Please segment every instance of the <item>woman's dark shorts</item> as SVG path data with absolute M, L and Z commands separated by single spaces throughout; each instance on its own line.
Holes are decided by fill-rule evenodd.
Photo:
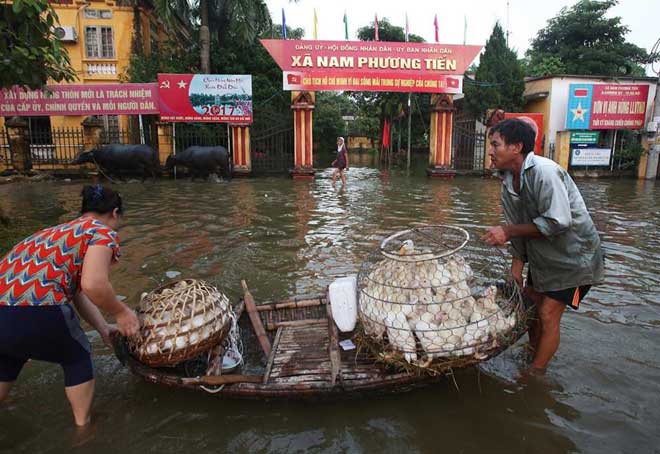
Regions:
M 0 382 L 14 382 L 27 360 L 31 359 L 57 363 L 63 367 L 66 387 L 74 386 L 91 380 L 94 376 L 90 345 L 81 327 L 78 317 L 72 307 L 66 305 L 33 307 L 0 306 Z
M 584 285 L 577 287 L 571 287 L 563 290 L 539 292 L 540 293 L 563 303 L 575 310 L 579 309 L 579 305 L 591 288 L 591 285 Z M 533 288 L 533 284 L 531 274 L 528 274 L 526 285 Z

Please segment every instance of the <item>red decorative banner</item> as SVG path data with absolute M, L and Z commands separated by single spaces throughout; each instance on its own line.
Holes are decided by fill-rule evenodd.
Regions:
M 341 70 L 322 72 L 295 72 L 283 71 L 284 90 L 333 90 L 409 92 L 444 93 L 457 94 L 462 92 L 462 86 L 463 76 L 454 76 L 426 74 L 404 74 L 376 72 L 363 72 L 358 74 Z
M 267 50 L 284 72 L 284 89 L 293 90 L 303 89 L 326 90 L 386 91 L 451 93 L 461 93 L 463 72 L 479 53 L 482 46 L 445 45 L 439 44 L 395 42 L 335 41 L 269 40 L 260 40 Z
M 181 74 L 158 74 L 158 81 L 160 116 L 162 121 L 183 122 L 218 122 L 244 124 L 252 123 L 252 88 L 250 75 L 203 75 Z
M 50 85 L 44 90 L 26 90 L 16 87 L 10 90 L 0 90 L 0 116 L 53 116 L 113 115 L 158 114 L 157 85 L 154 83 L 123 83 L 121 84 L 103 84 L 77 85 L 73 84 L 59 85 Z
M 649 85 L 617 84 L 594 84 L 592 98 L 590 122 L 590 129 L 594 130 L 617 129 L 642 129 L 644 125 L 648 96 Z
M 542 139 L 544 134 L 543 117 L 543 113 L 517 113 L 505 112 L 505 119 L 512 118 L 520 118 L 525 117 L 531 120 L 536 124 L 538 132 L 536 136 L 534 151 L 536 155 L 543 155 L 542 144 Z

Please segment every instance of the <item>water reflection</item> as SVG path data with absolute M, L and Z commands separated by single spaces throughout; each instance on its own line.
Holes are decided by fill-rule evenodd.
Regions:
M 658 355 L 660 240 L 658 236 L 659 183 L 628 180 L 578 180 L 606 248 L 606 283 L 593 289 L 579 311 L 567 313 L 562 323 L 562 344 L 545 382 L 520 384 L 515 379 L 524 362 L 522 350 L 516 347 L 487 364 L 480 373 L 466 370 L 451 377 L 434 387 L 405 394 L 357 401 L 316 403 L 219 401 L 212 397 L 147 385 L 128 375 L 96 336 L 92 338 L 98 375 L 98 393 L 95 403 L 99 422 L 94 438 L 78 450 L 100 452 L 262 451 L 371 452 L 502 451 L 593 452 L 606 445 L 611 452 L 647 452 L 660 444 L 655 426 L 660 417 L 660 405 L 654 405 L 660 392 Z M 246 279 L 258 302 L 299 293 L 319 293 L 336 277 L 356 272 L 362 262 L 386 235 L 416 223 L 454 224 L 477 231 L 501 221 L 498 180 L 459 177 L 451 181 L 427 179 L 423 173 L 373 169 L 374 155 L 352 153 L 346 188 L 332 190 L 329 168 L 319 172 L 314 181 L 294 181 L 284 178 L 235 179 L 228 183 L 164 181 L 118 186 L 127 204 L 126 221 L 120 232 L 124 255 L 112 272 L 114 287 L 134 305 L 142 292 L 165 282 L 167 270 L 206 279 L 223 288 L 232 298 L 240 295 L 239 279 Z M 62 388 L 62 375 L 58 367 L 36 362 L 25 368 L 8 404 L 0 409 L 0 450 L 11 452 L 69 451 L 76 438 Z M 12 220 L 10 228 L 0 225 L 0 252 L 40 227 L 70 219 L 78 213 L 81 184 L 41 183 L 0 186 L 0 210 Z

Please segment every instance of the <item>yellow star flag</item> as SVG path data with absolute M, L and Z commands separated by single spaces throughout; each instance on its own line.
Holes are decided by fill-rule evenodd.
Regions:
M 314 7 L 313 14 L 313 36 L 316 41 L 318 38 L 318 20 L 316 10 Z

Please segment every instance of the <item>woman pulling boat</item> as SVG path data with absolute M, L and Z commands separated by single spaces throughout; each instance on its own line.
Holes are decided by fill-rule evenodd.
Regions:
M 73 304 L 82 318 L 97 330 L 106 344 L 110 346 L 110 334 L 117 330 L 126 336 L 134 336 L 138 331 L 139 323 L 135 312 L 118 300 L 109 279 L 110 264 L 116 263 L 120 254 L 117 231 L 123 211 L 121 195 L 111 189 L 97 185 L 85 187 L 82 192 L 82 215 L 75 220 L 39 231 L 18 244 L 0 260 L 0 402 L 6 398 L 25 363 L 30 359 L 59 363 L 64 370 L 65 392 L 72 408 L 76 425 L 83 426 L 90 422 L 90 413 L 95 384 L 90 345 L 81 327 L 78 316 L 71 306 Z M 117 326 L 108 324 L 99 309 L 115 317 Z

